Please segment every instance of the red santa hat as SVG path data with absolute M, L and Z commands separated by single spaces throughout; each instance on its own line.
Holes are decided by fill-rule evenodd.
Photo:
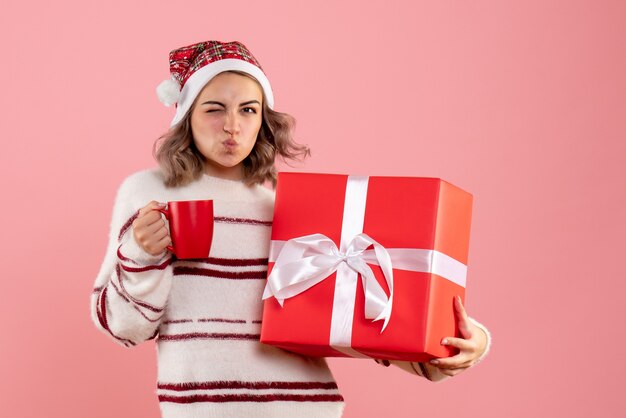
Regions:
M 225 71 L 236 70 L 249 74 L 257 80 L 263 89 L 268 106 L 273 109 L 274 100 L 271 86 L 258 61 L 242 43 L 236 41 L 232 42 L 206 41 L 176 49 L 170 52 L 169 57 L 171 78 L 160 83 L 157 89 L 157 94 L 161 102 L 168 106 L 176 103 L 176 113 L 170 127 L 181 121 L 202 89 L 213 77 Z

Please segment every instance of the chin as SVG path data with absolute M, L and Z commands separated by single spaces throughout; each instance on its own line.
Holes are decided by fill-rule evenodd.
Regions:
M 215 162 L 216 164 L 217 165 L 223 168 L 227 169 L 234 168 L 240 165 L 243 161 L 244 160 L 238 160 L 236 161 L 221 161 Z

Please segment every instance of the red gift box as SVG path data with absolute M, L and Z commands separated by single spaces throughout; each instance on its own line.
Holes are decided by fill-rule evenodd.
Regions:
M 456 348 L 441 345 L 442 337 L 459 335 L 453 304 L 456 294 L 464 300 L 472 201 L 470 194 L 440 179 L 407 177 L 367 177 L 325 174 L 279 173 L 272 230 L 272 237 L 261 334 L 262 342 L 309 356 L 342 357 L 348 356 L 411 361 L 426 361 L 436 357 L 447 357 L 456 354 Z

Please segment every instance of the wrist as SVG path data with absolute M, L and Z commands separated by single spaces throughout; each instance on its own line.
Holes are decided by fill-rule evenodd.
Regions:
M 131 233 L 127 235 L 118 248 L 118 258 L 123 262 L 129 262 L 143 266 L 156 264 L 163 260 L 168 255 L 166 250 L 157 255 L 153 255 L 144 250 L 134 238 L 134 234 Z
M 474 319 L 470 317 L 469 320 L 484 334 L 485 338 L 485 343 L 484 350 L 476 360 L 474 364 L 477 364 L 483 360 L 486 356 L 490 350 L 492 337 L 488 329 L 482 324 Z

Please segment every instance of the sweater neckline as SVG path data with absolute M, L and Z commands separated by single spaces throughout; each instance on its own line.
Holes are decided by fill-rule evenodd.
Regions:
M 234 184 L 243 184 L 243 180 L 236 180 L 223 178 L 210 175 L 205 172 L 202 173 L 203 178 L 207 178 L 213 181 Z
M 235 180 L 222 178 L 203 173 L 202 178 L 202 182 L 210 184 L 212 188 L 224 191 L 238 192 L 253 191 L 256 187 L 246 185 L 243 180 Z

